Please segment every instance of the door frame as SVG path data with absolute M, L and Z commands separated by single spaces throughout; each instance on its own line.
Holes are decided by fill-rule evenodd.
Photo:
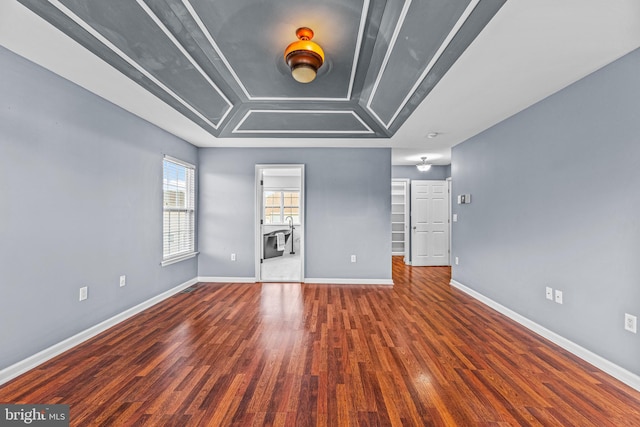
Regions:
M 255 251 L 254 257 L 255 265 L 255 274 L 256 282 L 261 282 L 261 263 L 263 251 L 263 243 L 261 222 L 263 211 L 263 190 L 261 182 L 263 177 L 263 171 L 269 169 L 300 169 L 300 226 L 302 233 L 299 233 L 300 237 L 300 246 L 299 250 L 300 256 L 300 282 L 304 282 L 305 276 L 305 246 L 304 241 L 306 232 L 305 203 L 305 164 L 255 164 L 255 215 L 254 219 Z M 298 282 L 297 280 L 292 282 Z
M 451 266 L 452 264 L 452 260 L 451 256 L 452 250 L 452 198 L 452 178 L 447 176 L 446 180 L 448 185 L 448 205 L 449 209 L 448 216 L 448 222 L 449 228 L 448 226 L 449 238 L 449 249 L 448 247 L 449 254 L 449 258 L 448 265 Z

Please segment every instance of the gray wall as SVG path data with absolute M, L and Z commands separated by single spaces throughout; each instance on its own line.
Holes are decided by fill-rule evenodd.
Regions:
M 162 256 L 162 154 L 166 153 L 193 163 L 197 162 L 197 149 L 75 85 L 27 61 L 0 47 L 0 205 L 0 370 L 196 276 L 196 258 L 162 268 L 160 263 Z M 78 296 L 80 286 L 89 286 L 88 299 L 79 303 Z M 127 276 L 127 286 L 119 288 L 119 277 L 122 273 Z
M 421 172 L 417 170 L 416 166 L 412 165 L 394 165 L 392 168 L 392 179 L 399 179 L 422 180 L 443 180 L 451 176 L 451 169 L 450 165 L 443 166 L 441 165 L 433 165 L 427 172 Z
M 391 201 L 391 149 L 306 148 L 289 149 L 207 148 L 200 149 L 199 260 L 199 276 L 232 277 L 255 277 L 254 253 L 255 183 L 255 164 L 305 164 L 305 186 L 306 210 L 305 235 L 306 257 L 305 278 L 391 279 L 391 228 L 390 223 Z M 358 255 L 358 263 L 350 263 L 350 254 Z M 230 253 L 237 253 L 237 262 L 230 261 Z
M 625 312 L 640 316 L 640 190 L 640 78 L 640 49 L 452 149 L 453 194 L 471 193 L 472 204 L 452 206 L 459 222 L 453 224 L 453 256 L 459 256 L 460 266 L 452 266 L 454 279 L 524 316 L 636 374 L 640 374 L 640 336 L 623 330 Z M 564 291 L 564 304 L 560 305 L 545 299 L 545 285 Z

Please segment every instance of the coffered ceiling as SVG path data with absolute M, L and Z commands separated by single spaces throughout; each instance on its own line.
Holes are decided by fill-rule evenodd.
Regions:
M 0 43 L 197 146 L 350 146 L 393 147 L 395 164 L 410 163 L 427 154 L 435 163 L 448 164 L 450 147 L 640 46 L 640 8 L 636 0 L 618 0 L 615 4 L 602 0 L 518 0 L 269 0 L 9 0 L 0 7 Z M 302 85 L 292 78 L 282 55 L 286 45 L 296 40 L 295 29 L 304 26 L 312 28 L 327 57 L 314 82 Z M 426 138 L 435 131 L 437 138 Z
M 23 4 L 215 137 L 352 137 L 389 137 L 394 133 L 494 15 L 506 0 L 432 0 L 428 1 L 342 0 L 303 1 L 297 0 L 256 1 L 252 0 L 18 0 Z M 295 39 L 295 30 L 303 25 L 315 31 L 314 39 L 326 51 L 326 62 L 313 82 L 304 85 L 293 80 L 283 57 L 284 48 Z

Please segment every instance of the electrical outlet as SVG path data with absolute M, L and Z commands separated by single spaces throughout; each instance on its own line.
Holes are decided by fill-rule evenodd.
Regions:
M 553 296 L 553 289 L 550 287 L 546 287 L 546 299 L 551 300 L 553 301 L 554 297 Z
M 351 255 L 351 261 L 352 263 L 356 263 L 357 261 L 356 255 Z
M 236 255 L 237 254 L 233 253 L 231 255 L 231 261 L 236 261 Z
M 81 287 L 79 291 L 79 301 L 82 301 L 87 299 L 88 297 L 88 287 L 84 286 L 86 287 Z
M 121 275 L 119 279 L 119 285 L 120 287 L 124 287 L 126 284 L 126 277 L 125 275 Z
M 637 333 L 637 317 L 633 315 L 626 313 L 625 314 L 625 330 L 629 331 L 633 333 Z
M 555 290 L 555 302 L 559 304 L 563 304 L 563 292 L 559 290 Z
M 455 265 L 459 265 L 459 259 L 456 255 L 455 260 Z

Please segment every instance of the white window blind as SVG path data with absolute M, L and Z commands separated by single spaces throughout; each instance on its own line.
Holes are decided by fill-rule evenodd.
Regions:
M 187 257 L 195 254 L 195 166 L 165 156 L 163 163 L 163 261 Z

